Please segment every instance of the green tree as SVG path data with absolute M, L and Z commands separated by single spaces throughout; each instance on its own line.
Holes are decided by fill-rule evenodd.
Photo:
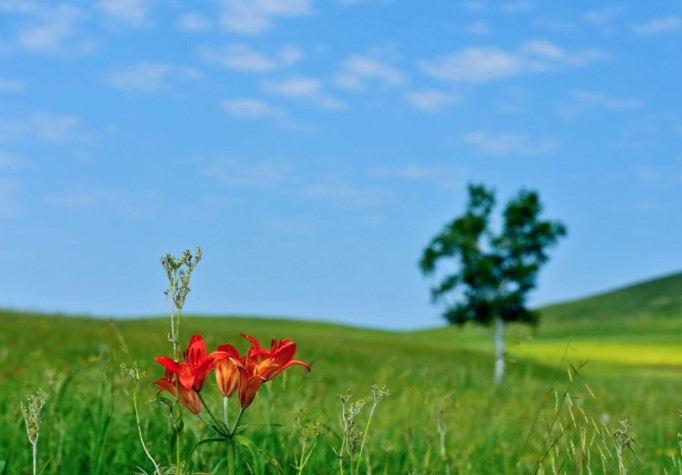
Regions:
M 541 220 L 542 205 L 536 192 L 523 190 L 508 202 L 503 212 L 502 228 L 497 235 L 491 227 L 490 219 L 495 203 L 495 192 L 481 185 L 469 184 L 468 189 L 468 203 L 465 213 L 446 225 L 442 231 L 434 237 L 423 252 L 419 265 L 425 275 L 439 274 L 437 267 L 439 263 L 447 264 L 454 272 L 445 275 L 431 290 L 432 301 L 445 303 L 444 318 L 452 324 L 463 325 L 469 321 L 488 326 L 495 325 L 495 384 L 502 382 L 504 371 L 504 323 L 509 322 L 519 322 L 534 325 L 538 323 L 539 314 L 526 308 L 527 295 L 535 287 L 539 270 L 548 260 L 547 249 L 557 243 L 560 237 L 566 235 L 566 227 L 558 221 Z

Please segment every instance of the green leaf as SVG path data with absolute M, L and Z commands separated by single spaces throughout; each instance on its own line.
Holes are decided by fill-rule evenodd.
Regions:
M 188 470 L 191 474 L 192 462 L 192 458 L 193 454 L 198 447 L 205 444 L 213 442 L 223 442 L 226 440 L 221 437 L 215 437 L 213 438 L 209 438 L 203 439 L 197 442 L 191 449 L 188 454 L 186 459 L 187 461 Z
M 250 453 L 252 461 L 253 461 L 254 465 L 258 465 L 260 461 L 260 457 L 258 457 L 258 448 L 253 441 L 249 438 L 245 436 L 241 435 L 236 435 L 232 438 L 236 443 L 247 448 Z
M 51 461 L 51 457 L 50 459 L 48 459 L 42 467 L 42 468 L 38 470 L 37 475 L 39 475 L 43 474 L 49 465 Z

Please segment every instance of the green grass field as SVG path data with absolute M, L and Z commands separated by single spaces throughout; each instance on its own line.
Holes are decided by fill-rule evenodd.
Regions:
M 373 384 L 385 385 L 392 394 L 376 408 L 362 458 L 360 473 L 378 474 L 619 473 L 619 453 L 628 473 L 682 473 L 678 432 L 682 432 L 678 410 L 682 408 L 682 275 L 676 275 L 598 296 L 543 309 L 540 328 L 512 327 L 507 333 L 508 363 L 504 387 L 492 386 L 492 339 L 490 331 L 482 328 L 441 328 L 411 332 L 391 332 L 301 321 L 185 316 L 182 321 L 182 344 L 194 333 L 203 334 L 210 349 L 224 342 L 234 342 L 242 352 L 247 346 L 238 334 L 245 331 L 268 343 L 270 338 L 291 338 L 298 343 L 297 358 L 312 363 L 312 373 L 295 366 L 262 389 L 244 417 L 245 435 L 253 440 L 252 452 L 242 446 L 237 452 L 240 473 L 294 473 L 304 440 L 294 414 L 302 410 L 307 421 L 319 421 L 325 434 L 319 437 L 304 472 L 312 474 L 339 473 L 341 401 L 336 397 L 350 388 L 358 397 L 367 397 Z M 156 398 L 150 382 L 163 374 L 153 357 L 172 353 L 167 338 L 170 327 L 166 318 L 123 321 L 28 314 L 7 311 L 0 314 L 0 475 L 31 473 L 31 455 L 19 403 L 41 387 L 51 396 L 45 407 L 39 443 L 39 465 L 45 474 L 127 474 L 153 470 L 139 443 L 132 407 L 129 379 L 119 369 L 120 363 L 138 362 L 148 375 L 139 388 L 143 428 L 155 456 L 165 465 L 171 464 L 168 422 L 162 406 L 146 402 Z M 193 457 L 195 473 L 226 473 L 224 446 L 201 446 Z M 185 413 L 185 447 L 211 431 Z M 613 435 L 624 418 L 629 418 L 636 443 Z M 220 400 L 211 375 L 203 392 L 208 402 L 219 408 Z M 590 360 L 576 375 L 568 376 L 583 360 Z M 366 407 L 357 422 L 363 428 L 368 411 Z

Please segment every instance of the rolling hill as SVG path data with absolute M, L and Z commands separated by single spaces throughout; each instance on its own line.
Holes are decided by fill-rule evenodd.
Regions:
M 292 338 L 298 345 L 296 357 L 312 364 L 312 373 L 295 368 L 263 390 L 247 417 L 248 431 L 260 447 L 292 468 L 300 442 L 294 413 L 301 410 L 322 422 L 326 435 L 310 461 L 308 473 L 331 473 L 328 468 L 339 463 L 334 451 L 339 445 L 339 395 L 351 388 L 359 397 L 372 398 L 367 392 L 372 384 L 386 385 L 392 392 L 373 423 L 373 458 L 384 473 L 421 472 L 444 473 L 449 463 L 460 473 L 528 473 L 546 451 L 544 431 L 534 429 L 533 419 L 550 420 L 557 410 L 550 392 L 565 386 L 586 412 L 585 424 L 597 429 L 596 419 L 629 417 L 636 427 L 642 458 L 647 460 L 646 473 L 677 473 L 682 460 L 670 459 L 680 452 L 673 434 L 677 432 L 682 360 L 682 273 L 648 281 L 584 299 L 542 308 L 542 323 L 536 330 L 511 326 L 507 334 L 508 368 L 504 388 L 492 388 L 493 347 L 490 330 L 478 327 L 443 327 L 403 333 L 317 322 L 259 318 L 183 316 L 183 341 L 196 332 L 205 336 L 209 348 L 231 341 L 243 352 L 247 343 L 238 334 L 245 331 L 265 343 L 271 338 Z M 168 429 L 160 407 L 145 402 L 154 399 L 154 389 L 148 382 L 162 374 L 153 356 L 169 354 L 167 317 L 117 321 L 61 315 L 43 315 L 0 310 L 0 425 L 9 429 L 0 432 L 0 463 L 10 460 L 12 474 L 31 464 L 17 402 L 40 386 L 50 393 L 45 431 L 41 438 L 42 459 L 50 461 L 45 474 L 72 473 L 130 473 L 133 466 L 145 464 L 130 406 L 130 386 L 119 369 L 119 363 L 137 361 L 148 379 L 141 385 L 142 417 L 156 453 L 163 454 Z M 587 359 L 591 361 L 578 378 L 565 379 L 565 368 L 556 371 L 558 361 L 574 364 Z M 223 447 L 202 451 L 204 466 L 218 466 Z M 446 457 L 432 457 L 435 444 L 447 426 Z M 577 427 L 566 450 L 579 445 L 587 429 Z M 561 416 L 563 427 L 576 423 L 568 407 Z M 217 392 L 208 388 L 206 395 L 215 405 Z M 615 468 L 614 457 L 606 461 Z M 259 473 L 275 473 L 264 468 Z
M 545 336 L 575 335 L 638 334 L 667 334 L 675 330 L 682 330 L 682 272 L 626 286 L 578 300 L 547 306 L 540 309 L 541 317 L 541 326 L 540 333 Z

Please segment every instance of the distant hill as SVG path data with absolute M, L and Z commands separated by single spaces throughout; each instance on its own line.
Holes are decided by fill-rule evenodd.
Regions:
M 541 316 L 541 332 L 545 334 L 557 332 L 565 334 L 568 329 L 576 330 L 583 334 L 593 330 L 595 334 L 612 333 L 629 333 L 641 331 L 648 333 L 661 333 L 673 330 L 682 330 L 682 273 L 677 273 L 617 289 L 582 299 L 548 306 L 539 309 Z

